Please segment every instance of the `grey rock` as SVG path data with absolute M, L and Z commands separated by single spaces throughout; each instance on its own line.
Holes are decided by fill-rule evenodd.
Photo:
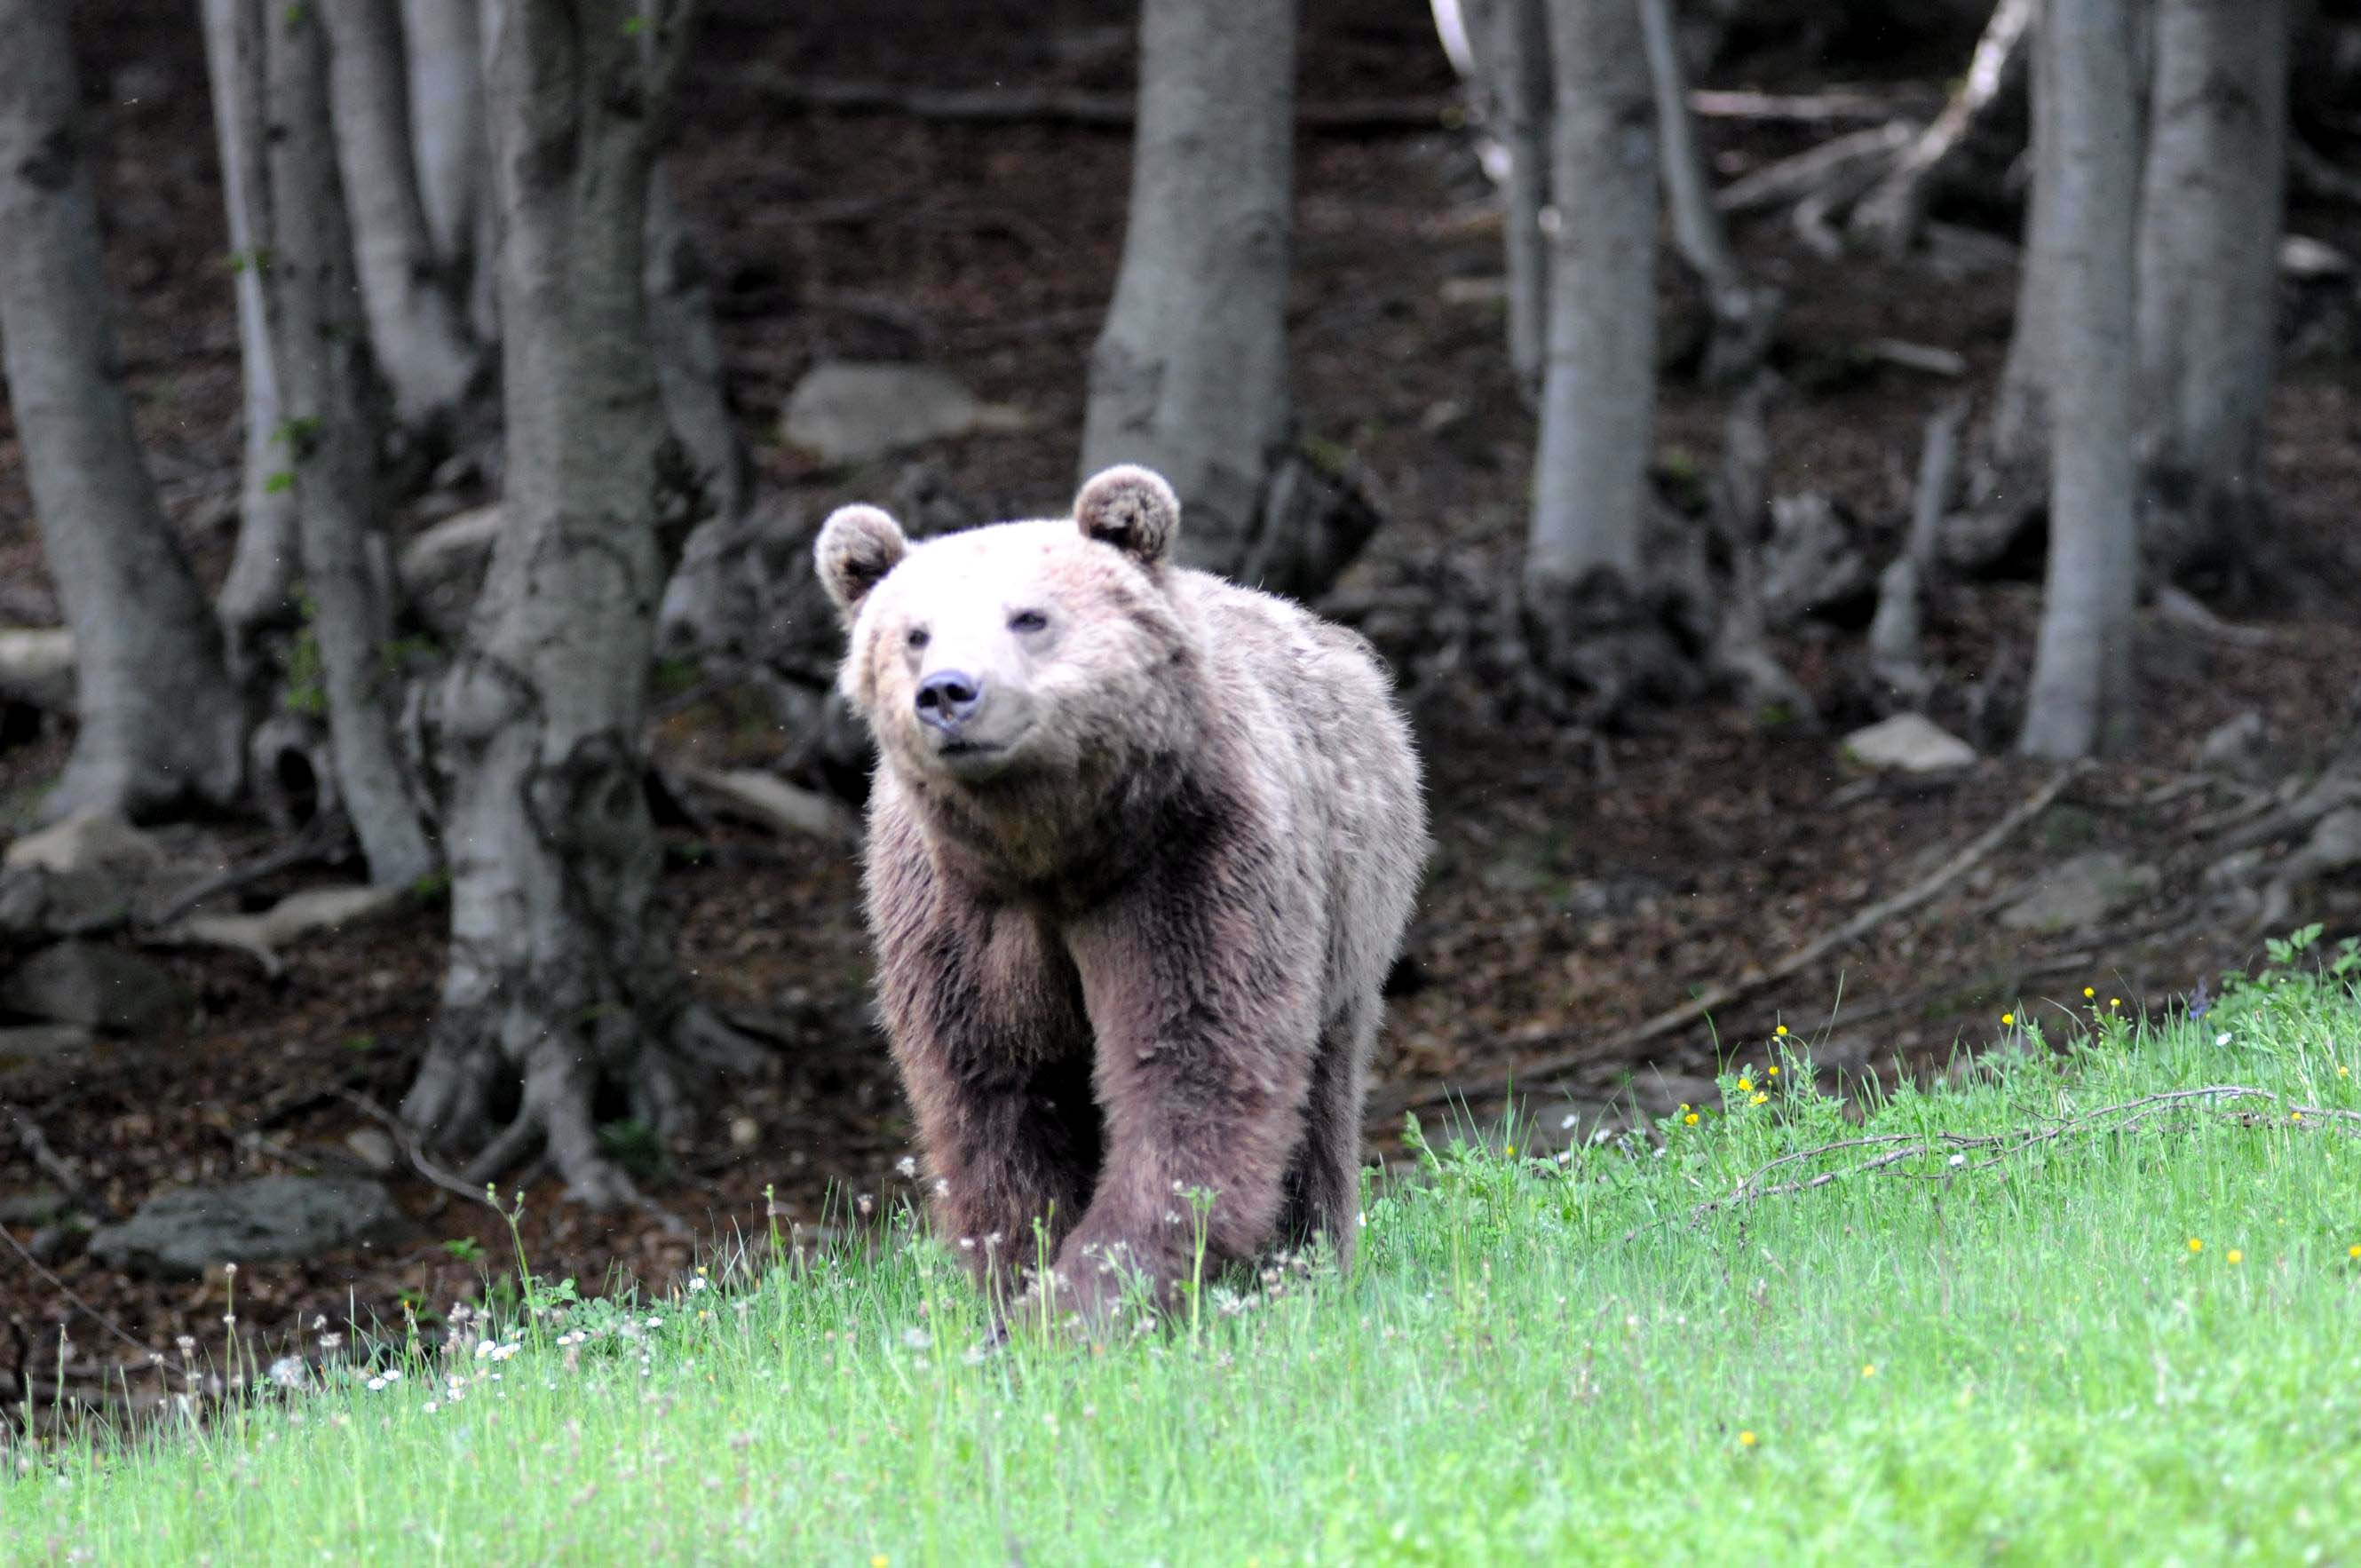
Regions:
M 2199 749 L 2198 762 L 2201 769 L 2246 782 L 2260 783 L 2268 779 L 2274 771 L 2266 720 L 2261 711 L 2249 708 L 2209 732 Z
M 123 874 L 145 874 L 163 867 L 169 857 L 155 838 L 106 813 L 85 811 L 9 844 L 3 862 L 8 868 L 39 867 L 58 873 L 81 872 Z
M 53 1188 L 42 1188 L 0 1195 L 0 1225 L 39 1225 L 51 1223 L 71 1210 L 72 1204 L 64 1193 Z
M 98 1228 L 90 1238 L 90 1254 L 111 1267 L 153 1278 L 197 1278 L 211 1266 L 230 1262 L 242 1264 L 314 1256 L 383 1234 L 397 1225 L 401 1216 L 388 1190 L 377 1181 L 357 1178 L 274 1177 L 216 1186 L 176 1190 L 151 1197 L 128 1221 Z
M 2084 929 L 2144 901 L 2157 891 L 2161 880 L 2158 870 L 2113 850 L 2092 850 L 2054 865 L 2033 879 L 1999 916 L 2002 924 L 2015 929 L 2056 933 Z
M 1966 743 L 1917 713 L 1902 713 L 1847 735 L 1840 744 L 1845 757 L 1859 765 L 1877 770 L 1923 774 L 1947 772 L 1969 766 L 1977 760 L 1977 752 Z
M 787 400 L 782 432 L 789 443 L 829 463 L 868 461 L 892 452 L 984 431 L 1014 431 L 1026 427 L 1019 411 L 983 402 L 939 367 L 914 364 L 832 361 L 818 365 L 800 380 Z
M 59 872 L 30 863 L 0 871 L 0 938 L 55 938 L 99 935 L 128 924 L 131 915 L 131 893 L 128 882 L 92 871 Z
M 380 1128 L 363 1126 L 348 1134 L 344 1140 L 345 1147 L 368 1169 L 380 1174 L 391 1171 L 395 1167 L 398 1151 L 392 1138 Z
M 1762 591 L 1764 610 L 1773 622 L 1859 603 L 1875 592 L 1875 577 L 1845 515 L 1828 496 L 1813 493 L 1775 498 L 1772 504 L 1772 529 L 1763 549 Z
M 188 992 L 168 970 L 149 960 L 111 948 L 71 939 L 42 950 L 26 960 L 0 986 L 0 1010 L 87 1028 L 124 1031 L 136 1030 L 190 1003 Z
M 71 1059 L 87 1055 L 94 1046 L 96 1037 L 87 1028 L 63 1024 L 38 1024 L 15 1026 L 0 1026 L 0 1064 Z
M 0 692 L 47 709 L 71 709 L 75 691 L 71 633 L 63 628 L 0 628 Z

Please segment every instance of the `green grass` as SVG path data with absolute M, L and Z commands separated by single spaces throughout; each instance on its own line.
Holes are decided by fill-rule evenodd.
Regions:
M 2340 975 L 2311 969 L 2231 989 L 2202 1022 L 2140 1026 L 2042 1007 L 2047 1026 L 1947 1089 L 1897 1091 L 1856 1121 L 1762 1048 L 1733 1062 L 1719 1109 L 1560 1159 L 1469 1144 L 1433 1154 L 1420 1177 L 1373 1186 L 1355 1277 L 1290 1275 L 1244 1298 L 1205 1296 L 1168 1330 L 1094 1350 L 1035 1339 L 973 1359 L 978 1313 L 951 1258 L 895 1227 L 879 1256 L 743 1276 L 643 1308 L 593 1303 L 525 1334 L 512 1359 L 413 1349 L 400 1383 L 254 1401 L 209 1429 L 110 1451 L 33 1449 L 0 1493 L 0 1553 L 20 1561 L 506 1563 L 1250 1563 L 2361 1561 L 2361 1012 Z M 1778 1156 L 1863 1136 L 1901 1139 L 1796 1159 L 1765 1179 L 1795 1180 L 1904 1150 L 1883 1169 L 1692 1213 Z M 2263 1097 L 2104 1110 L 2150 1094 L 2224 1083 L 2254 1086 Z

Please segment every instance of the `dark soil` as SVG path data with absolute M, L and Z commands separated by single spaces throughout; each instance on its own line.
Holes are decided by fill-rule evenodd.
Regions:
M 1062 508 L 1073 485 L 1086 362 L 1122 243 L 1127 142 L 1110 130 L 808 112 L 783 101 L 777 83 L 807 76 L 952 85 L 1047 83 L 1120 92 L 1130 70 L 1126 5 L 892 0 L 834 9 L 719 5 L 688 89 L 673 166 L 716 272 L 732 395 L 774 495 L 807 513 L 886 490 L 894 470 L 824 470 L 783 447 L 774 423 L 795 379 L 820 357 L 923 357 L 1033 416 L 1031 433 L 972 438 L 925 455 L 956 492 L 997 516 Z M 1776 958 L 1923 874 L 2037 785 L 2039 774 L 2001 758 L 1940 786 L 1855 782 L 1827 735 L 1769 732 L 1727 705 L 1668 713 L 1636 734 L 1569 736 L 1441 686 L 1411 695 L 1430 769 L 1437 850 L 1384 1044 L 1380 1087 L 1483 1079 L 1620 1028 Z M 2189 825 L 2224 802 L 2202 789 L 2162 801 L 2211 727 L 2254 707 L 2303 764 L 2337 737 L 2360 664 L 2350 520 L 2361 507 L 2361 378 L 2345 364 L 2290 373 L 2270 464 L 2303 588 L 2260 618 L 2278 641 L 2243 650 L 2154 629 L 2142 753 L 2096 774 L 1941 901 L 1704 1026 L 1533 1089 L 1548 1129 L 1562 1108 L 1708 1102 L 1718 1054 L 1754 1049 L 1782 1018 L 1848 1072 L 1923 1071 L 1994 1037 L 2003 1007 L 2095 987 L 2153 1009 L 2248 954 L 2238 931 L 2137 940 L 2177 919 L 2201 861 Z M 1306 134 L 1301 145 L 1292 344 L 1303 421 L 1365 463 L 1392 520 L 1346 587 L 1394 581 L 1448 550 L 1504 584 L 1513 571 L 1533 433 L 1509 378 L 1497 306 L 1447 302 L 1445 284 L 1499 271 L 1489 197 L 1461 135 Z M 0 1089 L 118 1210 L 177 1183 L 329 1168 L 364 1117 L 341 1094 L 397 1103 L 419 1059 L 443 961 L 440 912 L 428 909 L 298 954 L 278 980 L 231 953 L 165 954 L 199 1000 L 190 1017 L 68 1069 L 0 1071 Z M 900 1198 L 909 1127 L 867 1008 L 870 966 L 847 852 L 726 828 L 672 833 L 681 955 L 701 992 L 775 1036 L 772 1066 L 719 1091 L 650 1185 L 659 1202 L 707 1236 L 763 1232 L 765 1190 L 803 1222 Z M 152 464 L 208 581 L 226 566 L 238 452 L 237 349 L 194 15 L 144 0 L 79 6 L 124 356 Z M 1920 265 L 1820 260 L 1772 222 L 1741 235 L 1749 261 L 1791 291 L 1782 358 L 1799 389 L 1774 419 L 1776 491 L 1826 490 L 1872 526 L 1879 553 L 1898 538 L 1923 420 L 1953 386 L 1850 354 L 1878 336 L 1954 347 L 1987 384 L 2007 341 L 2013 275 L 1936 280 Z M 447 1309 L 511 1255 L 501 1220 L 422 1180 L 396 1180 L 412 1234 L 347 1255 L 239 1272 L 239 1330 L 276 1340 L 298 1324 Z M 1334 0 L 1314 6 L 1302 64 L 1307 99 L 1443 97 L 1454 85 L 1419 0 Z M 2164 891 L 2111 932 L 2033 941 L 1989 918 L 1994 897 L 2048 860 L 2097 845 L 2165 867 Z M 522 1241 L 543 1273 L 662 1281 L 691 1251 L 650 1215 L 585 1212 L 544 1177 L 526 1188 Z M 2027 580 L 1947 589 L 1930 628 L 1955 727 L 1969 683 L 2028 663 L 2038 586 Z M 71 1256 L 55 1268 L 65 1290 L 157 1349 L 182 1332 L 220 1346 L 225 1280 L 159 1288 Z M 48 1379 L 68 1298 L 0 1252 L 0 1397 L 26 1368 Z M 53 618 L 10 426 L 0 424 L 0 621 Z M 1871 718 L 1857 634 L 1810 621 L 1778 629 L 1777 646 L 1837 722 Z M 665 745 L 712 760 L 767 762 L 779 740 L 753 706 L 717 700 L 667 718 Z M 1658 457 L 1670 475 L 1712 470 L 1726 400 L 1677 378 L 1665 386 Z M 1810 143 L 1812 128 L 1712 122 L 1705 130 L 1724 177 Z M 53 729 L 0 751 L 0 778 L 20 813 L 63 755 Z M 258 824 L 229 819 L 192 829 L 230 859 L 268 842 Z M 2351 213 L 2300 213 L 2296 227 L 2352 248 L 2361 231 Z M 13 1146 L 0 1149 L 0 1194 L 48 1179 Z M 2353 924 L 2354 889 L 2312 889 L 2318 917 Z M 110 1365 L 126 1348 L 78 1321 L 82 1359 Z M 1677 328 L 1694 303 L 1668 269 L 1664 294 Z M 1792 63 L 1728 85 L 1795 84 Z M 2087 969 L 2045 973 L 2051 959 L 2086 949 Z M 1921 104 L 1936 82 L 1884 83 Z

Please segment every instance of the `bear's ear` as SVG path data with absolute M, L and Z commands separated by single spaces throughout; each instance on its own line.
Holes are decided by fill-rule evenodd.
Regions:
M 1073 507 L 1078 527 L 1086 537 L 1114 545 L 1148 565 L 1162 560 L 1170 552 L 1178 532 L 1180 508 L 1177 496 L 1165 478 L 1144 467 L 1126 465 L 1104 469 L 1082 485 Z
M 848 625 L 854 619 L 864 598 L 907 554 L 908 543 L 895 521 L 881 509 L 868 505 L 851 505 L 837 509 L 826 521 L 815 546 L 817 567 L 823 585 Z

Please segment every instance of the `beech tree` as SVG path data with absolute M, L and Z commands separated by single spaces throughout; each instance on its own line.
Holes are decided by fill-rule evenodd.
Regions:
M 1658 134 L 1639 13 L 1631 0 L 1550 0 L 1549 23 L 1555 92 L 1553 177 L 1557 224 L 1552 236 L 1547 357 L 1522 593 L 1528 630 L 1552 666 L 1585 663 L 1584 644 L 1613 639 L 1639 612 L 1655 401 Z
M 2136 252 L 2144 552 L 2159 573 L 2210 587 L 2246 589 L 2269 516 L 2262 454 L 2277 350 L 2277 272 L 2287 162 L 2290 16 L 2289 0 L 2161 0 L 2156 10 L 2154 86 Z
M 2050 547 L 2043 608 L 2022 748 L 2030 756 L 2067 760 L 2126 747 L 2134 730 L 2134 612 L 2139 567 L 2135 516 L 2133 271 L 2141 169 L 2134 0 L 2051 0 L 2042 29 L 2037 88 L 2038 181 L 2055 193 L 2038 261 L 2057 290 L 2048 319 L 2055 335 L 2048 386 L 2051 412 Z
M 0 0 L 0 350 L 44 548 L 74 640 L 80 723 L 71 763 L 45 809 L 53 817 L 90 808 L 142 817 L 189 801 L 226 802 L 243 780 L 244 713 L 228 674 L 220 630 L 177 544 L 139 451 L 114 337 L 98 225 L 82 137 L 66 0 Z
M 691 32 L 688 5 L 660 0 L 504 0 L 488 38 L 487 76 L 503 242 L 500 276 L 508 517 L 462 646 L 432 703 L 428 723 L 445 781 L 445 836 L 452 879 L 452 949 L 439 1019 L 405 1114 L 440 1141 L 477 1147 L 469 1179 L 486 1179 L 544 1146 L 574 1195 L 599 1202 L 631 1199 L 633 1185 L 600 1149 L 593 1105 L 608 1090 L 659 1135 L 679 1130 L 686 1076 L 702 1064 L 752 1065 L 752 1047 L 687 999 L 654 890 L 661 857 L 642 791 L 642 729 L 653 626 L 668 560 L 699 506 L 694 467 L 664 418 L 643 291 L 645 216 L 657 143 Z
M 246 14 L 233 44 L 243 67 L 236 102 L 262 105 L 258 126 L 243 126 L 232 142 L 251 159 L 235 183 L 253 196 L 250 229 L 267 241 L 261 273 L 272 359 L 283 395 L 302 580 L 322 664 L 335 784 L 375 882 L 406 886 L 435 869 L 439 859 L 427 831 L 420 792 L 396 734 L 400 679 L 387 657 L 393 630 L 379 466 L 385 428 L 383 395 L 361 310 L 352 235 L 331 130 L 329 42 L 316 7 L 236 0 Z
M 249 143 L 258 115 L 240 65 L 241 0 L 203 0 L 202 9 L 209 88 L 222 166 L 240 351 L 244 450 L 236 550 L 215 606 L 241 677 L 250 674 L 251 643 L 263 624 L 283 618 L 290 609 L 296 553 L 294 497 L 280 477 L 286 468 L 277 376 L 266 325 L 259 253 L 250 217 L 249 165 L 259 154 Z
M 497 234 L 489 190 L 490 172 L 482 71 L 484 23 L 478 0 L 403 0 L 401 8 L 409 106 L 419 192 L 438 264 L 447 285 L 464 302 L 476 338 L 488 344 L 496 334 L 495 295 Z
M 1126 461 L 1152 466 L 1171 480 L 1192 521 L 1180 545 L 1187 563 L 1284 592 L 1309 596 L 1330 583 L 1373 531 L 1377 518 L 1348 480 L 1312 461 L 1294 440 L 1284 315 L 1290 249 L 1296 0 L 1143 0 L 1140 27 L 1138 108 L 1125 243 L 1114 299 L 1092 355 L 1081 466 L 1084 476 Z
M 449 276 L 438 257 L 418 178 L 402 19 L 399 0 L 319 0 L 333 46 L 330 56 L 333 137 L 354 231 L 360 287 L 373 345 L 404 425 L 422 427 L 452 414 L 476 378 L 480 358 Z

